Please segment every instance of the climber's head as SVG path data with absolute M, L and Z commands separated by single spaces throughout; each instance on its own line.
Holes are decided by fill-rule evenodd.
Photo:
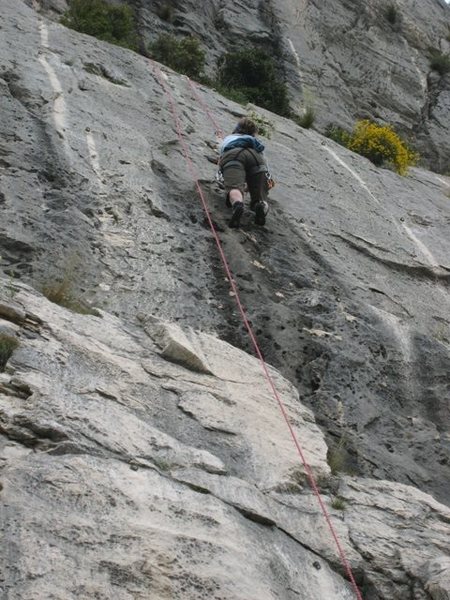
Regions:
M 253 136 L 257 135 L 258 131 L 257 125 L 250 118 L 244 117 L 239 120 L 233 132 L 233 133 L 250 135 Z

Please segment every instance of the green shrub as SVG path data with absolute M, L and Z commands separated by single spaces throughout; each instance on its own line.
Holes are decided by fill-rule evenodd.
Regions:
M 3 372 L 9 359 L 19 344 L 17 338 L 4 334 L 0 334 L 0 372 Z
M 308 106 L 301 116 L 295 115 L 292 118 L 300 127 L 308 129 L 311 128 L 315 120 L 315 113 L 314 109 L 310 106 Z
M 437 50 L 432 50 L 431 54 L 430 63 L 430 67 L 434 70 L 440 73 L 440 75 L 444 75 L 450 71 L 450 57 L 449 53 L 445 54 Z
M 273 132 L 275 128 L 274 123 L 270 121 L 264 117 L 253 110 L 250 110 L 246 116 L 254 122 L 257 126 L 259 135 L 261 135 L 269 139 L 270 139 Z
M 351 136 L 349 132 L 337 125 L 329 124 L 324 132 L 326 136 L 342 146 L 347 147 Z
M 398 18 L 398 13 L 396 8 L 393 4 L 389 4 L 391 5 L 388 5 L 385 12 L 385 16 L 389 23 L 393 25 L 397 22 Z
M 248 99 L 245 93 L 240 90 L 226 87 L 217 82 L 212 85 L 216 91 L 223 96 L 239 104 L 244 105 L 248 104 Z
M 264 51 L 256 48 L 228 53 L 220 59 L 218 67 L 218 88 L 235 91 L 242 95 L 246 102 L 251 102 L 283 116 L 291 116 L 286 84 L 278 76 L 274 59 Z
M 161 34 L 155 42 L 149 46 L 150 53 L 153 58 L 159 62 L 165 64 L 174 70 L 193 78 L 201 78 L 205 60 L 205 52 L 201 47 L 198 39 L 190 36 L 179 39 L 170 34 Z
M 125 5 L 117 6 L 111 6 L 104 0 L 71 0 L 70 5 L 68 10 L 61 19 L 62 24 L 75 30 L 114 44 L 131 49 L 136 50 L 138 46 L 136 32 L 134 13 L 130 7 Z

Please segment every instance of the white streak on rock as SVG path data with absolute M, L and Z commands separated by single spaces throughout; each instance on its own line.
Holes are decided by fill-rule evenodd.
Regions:
M 48 49 L 48 29 L 45 23 L 44 22 L 40 20 L 39 23 L 39 28 L 41 43 L 42 47 L 46 49 Z
M 425 94 L 428 86 L 427 79 L 425 75 L 419 67 L 416 60 L 420 57 L 418 50 L 409 45 L 406 39 L 403 39 L 403 44 L 404 44 L 407 55 L 409 54 L 413 65 L 418 75 L 418 77 L 423 93 Z
M 436 178 L 441 182 L 447 187 L 450 187 L 450 183 L 437 175 L 436 174 Z
M 53 117 L 55 128 L 62 141 L 62 143 L 66 156 L 70 158 L 71 152 L 69 145 L 65 137 L 66 106 L 63 94 L 63 89 L 55 71 L 48 61 L 44 53 L 39 56 L 39 60 L 46 72 L 52 89 L 55 95 L 53 106 Z M 39 27 L 41 39 L 41 44 L 44 50 L 48 50 L 48 30 L 46 24 L 42 21 L 39 22 Z
M 403 228 L 406 232 L 408 236 L 415 245 L 421 252 L 431 267 L 437 269 L 441 268 L 439 262 L 428 248 L 414 233 L 406 224 L 402 223 Z M 446 288 L 439 284 L 436 288 L 442 298 L 448 303 L 449 301 L 449 296 Z
M 403 228 L 410 239 L 421 252 L 428 262 L 432 267 L 440 267 L 439 263 L 432 253 L 428 248 L 414 233 L 405 223 L 402 223 Z
M 401 323 L 400 319 L 394 315 L 378 307 L 371 305 L 371 309 L 373 309 L 377 315 L 387 326 L 397 341 L 405 363 L 410 364 L 412 357 L 412 348 L 410 336 L 408 331 Z
M 361 177 L 340 157 L 330 147 L 326 146 L 324 147 L 330 155 L 340 164 L 348 171 L 350 172 L 352 176 L 356 179 L 365 190 L 372 199 L 379 205 L 381 205 L 379 201 L 373 194 L 370 190 L 367 185 Z
M 297 67 L 300 80 L 302 80 L 303 76 L 301 69 L 301 66 L 300 59 L 293 43 L 290 38 L 286 38 L 291 51 L 294 57 Z
M 401 227 L 395 218 L 391 216 L 390 219 L 399 232 L 403 229 L 416 248 L 423 256 L 431 267 L 439 267 L 439 263 L 432 253 L 428 248 L 413 232 L 406 224 L 402 223 Z M 346 164 L 344 160 L 340 157 L 329 147 L 326 146 L 324 147 L 330 155 L 347 170 L 352 174 L 352 175 L 360 184 L 374 201 L 380 206 L 380 203 L 363 180 L 351 167 Z
M 93 170 L 97 178 L 99 186 L 103 188 L 103 184 L 100 164 L 95 139 L 91 131 L 86 131 L 86 142 L 88 147 L 89 157 L 90 162 Z

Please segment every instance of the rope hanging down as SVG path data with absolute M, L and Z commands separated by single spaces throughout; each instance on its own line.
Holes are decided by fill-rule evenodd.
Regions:
M 306 459 L 296 434 L 290 422 L 285 405 L 281 398 L 270 374 L 267 366 L 241 300 L 237 286 L 233 277 L 219 237 L 214 226 L 210 212 L 183 134 L 183 130 L 174 98 L 157 64 L 151 61 L 154 73 L 167 97 L 179 140 L 189 171 L 194 182 L 219 253 L 243 322 L 250 338 L 268 384 L 278 404 L 303 465 L 312 489 L 318 500 L 319 504 L 337 548 L 343 566 L 358 600 L 363 600 L 361 593 L 357 585 L 350 565 L 320 493 L 311 468 Z M 197 100 L 213 124 L 216 134 L 221 134 L 221 130 L 205 103 L 201 99 L 193 83 L 188 80 Z

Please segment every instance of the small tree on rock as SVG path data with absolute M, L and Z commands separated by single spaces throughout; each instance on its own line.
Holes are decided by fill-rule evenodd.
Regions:
M 286 85 L 278 76 L 273 58 L 263 50 L 256 48 L 229 53 L 223 56 L 219 64 L 218 83 L 220 88 L 230 89 L 241 92 L 249 101 L 283 116 L 290 116 L 291 112 Z
M 172 35 L 168 34 L 161 34 L 155 42 L 149 46 L 150 54 L 156 60 L 168 66 L 178 72 L 193 78 L 201 78 L 205 61 L 205 51 L 201 48 L 199 40 L 193 36 L 189 36 L 179 39 Z
M 62 24 L 75 30 L 95 37 L 102 40 L 131 49 L 137 50 L 137 40 L 134 14 L 131 8 L 125 5 L 117 6 L 111 6 L 104 0 L 71 0 L 69 9 L 64 15 L 61 20 Z

